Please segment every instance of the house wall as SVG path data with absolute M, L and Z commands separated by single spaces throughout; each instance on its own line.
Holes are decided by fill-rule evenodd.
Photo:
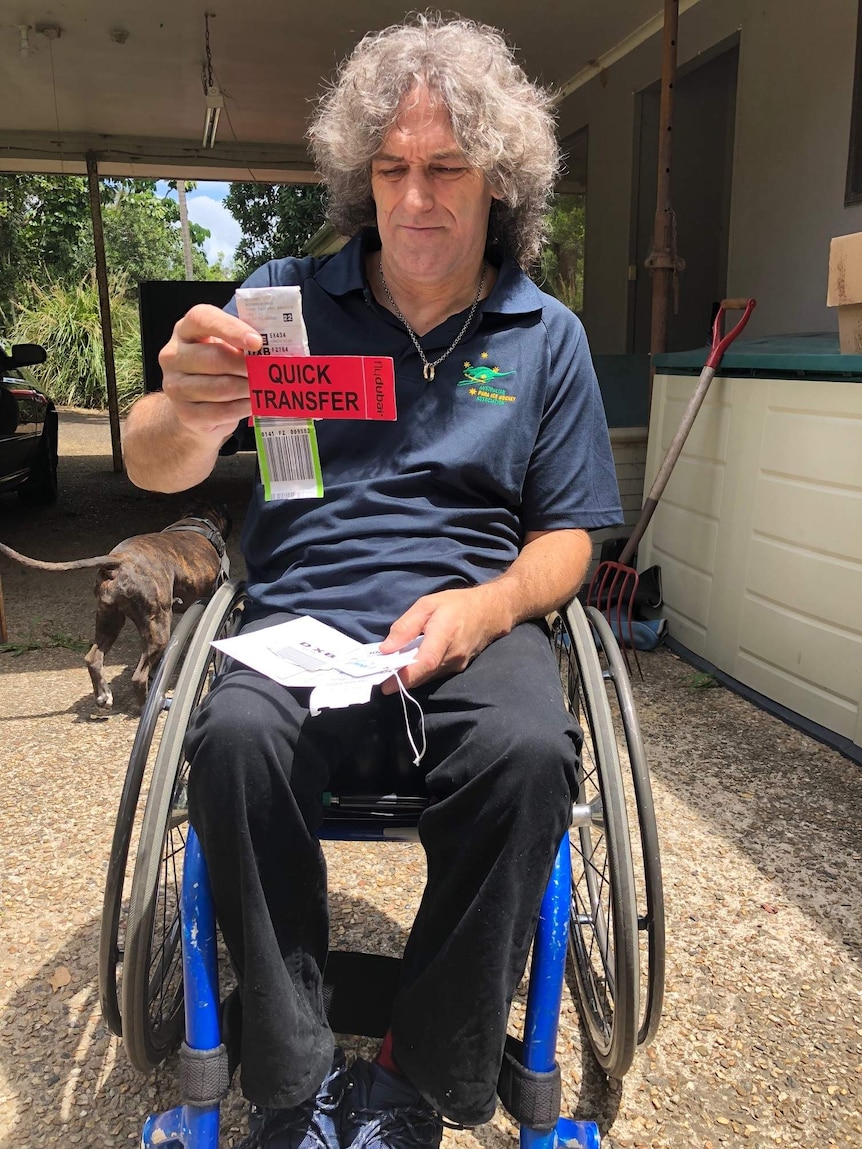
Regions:
M 834 235 L 862 230 L 862 205 L 844 206 L 856 38 L 857 0 L 701 0 L 680 16 L 678 66 L 683 69 L 738 35 L 740 48 L 735 127 L 727 295 L 757 297 L 758 307 L 746 333 L 752 335 L 838 329 L 836 315 L 825 306 L 829 240 Z M 560 107 L 560 131 L 565 136 L 585 126 L 589 129 L 587 181 L 584 321 L 594 353 L 625 353 L 630 287 L 628 279 L 634 174 L 633 166 L 637 93 L 660 78 L 662 36 L 656 35 L 567 98 Z
M 862 599 L 858 590 L 862 573 L 862 457 L 859 450 L 859 427 L 862 420 L 862 382 L 719 377 L 714 381 L 640 546 L 640 566 L 661 565 L 664 596 L 663 609 L 671 636 L 736 680 L 848 740 L 857 750 L 862 744 Z M 655 375 L 645 481 L 653 479 L 697 382 L 696 377 Z

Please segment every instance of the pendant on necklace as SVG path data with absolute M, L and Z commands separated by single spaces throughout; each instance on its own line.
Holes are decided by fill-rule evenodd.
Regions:
M 429 363 L 425 363 L 423 370 L 423 378 L 427 381 L 433 381 L 435 378 L 435 368 L 433 364 Z

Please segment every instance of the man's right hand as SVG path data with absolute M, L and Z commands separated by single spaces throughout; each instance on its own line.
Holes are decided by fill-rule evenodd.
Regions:
M 206 479 L 215 465 L 220 448 L 250 411 L 245 352 L 260 350 L 262 338 L 251 326 L 211 305 L 196 305 L 176 325 L 171 339 L 158 357 L 163 373 L 163 390 L 142 396 L 133 406 L 127 418 L 123 437 L 126 471 L 132 482 L 145 489 L 170 492 L 190 489 Z
M 230 435 L 242 418 L 250 416 L 250 409 L 245 352 L 259 350 L 262 344 L 261 335 L 245 322 L 211 305 L 200 304 L 192 308 L 176 325 L 171 339 L 160 353 L 159 360 L 163 373 L 163 391 L 173 407 L 176 418 L 186 431 L 205 439 L 222 441 Z

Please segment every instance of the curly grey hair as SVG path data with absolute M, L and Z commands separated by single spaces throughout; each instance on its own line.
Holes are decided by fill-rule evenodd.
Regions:
M 369 168 L 408 93 L 422 84 L 445 106 L 451 121 L 453 133 L 468 162 L 484 174 L 496 196 L 489 216 L 489 250 L 502 250 L 528 269 L 539 256 L 548 201 L 560 164 L 549 95 L 525 75 L 499 30 L 467 20 L 419 14 L 402 23 L 364 37 L 340 68 L 333 83 L 321 98 L 308 132 L 314 159 L 328 190 L 328 218 L 339 232 L 350 237 L 376 221 Z

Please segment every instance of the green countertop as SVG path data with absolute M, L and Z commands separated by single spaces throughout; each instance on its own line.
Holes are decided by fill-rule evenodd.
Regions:
M 862 355 L 840 354 L 837 332 L 817 332 L 801 334 L 768 336 L 749 340 L 739 339 L 726 351 L 718 375 L 741 377 L 804 378 L 862 382 Z M 704 347 L 688 351 L 663 354 L 654 358 L 657 373 L 683 375 L 700 374 L 709 350 Z

